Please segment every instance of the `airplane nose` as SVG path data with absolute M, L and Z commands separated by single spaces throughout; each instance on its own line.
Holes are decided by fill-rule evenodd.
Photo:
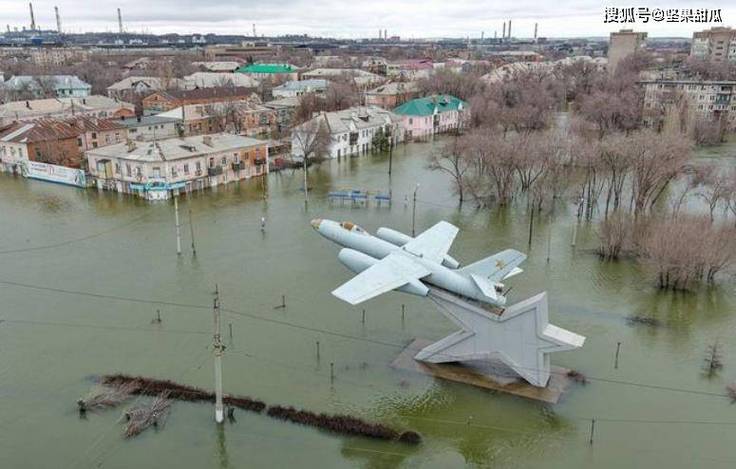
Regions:
M 310 223 L 312 227 L 316 230 L 318 230 L 322 222 L 322 219 L 316 218 L 317 219 L 312 219 Z

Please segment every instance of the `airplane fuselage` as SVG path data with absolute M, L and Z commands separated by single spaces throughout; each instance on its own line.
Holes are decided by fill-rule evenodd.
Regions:
M 340 223 L 329 220 L 314 220 L 312 226 L 324 237 L 347 249 L 343 249 L 338 256 L 341 262 L 354 272 L 359 273 L 376 263 L 390 254 L 397 253 L 409 257 L 415 262 L 426 268 L 431 274 L 421 279 L 421 281 L 472 299 L 501 306 L 506 302 L 503 297 L 496 299 L 490 298 L 481 291 L 471 277 L 458 270 L 446 268 L 443 264 L 430 261 L 414 254 L 398 246 L 371 235 L 360 227 L 346 222 Z M 428 295 L 428 290 L 421 288 L 421 285 L 408 285 L 398 290 L 423 296 Z M 346 252 L 351 250 L 358 253 Z

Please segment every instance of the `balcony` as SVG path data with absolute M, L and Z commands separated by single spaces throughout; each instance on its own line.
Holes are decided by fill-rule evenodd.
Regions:
M 264 157 L 260 158 L 256 158 L 254 161 L 256 166 L 260 166 L 266 164 L 266 158 Z
M 234 171 L 239 171 L 245 169 L 245 165 L 244 162 L 240 161 L 242 162 L 233 162 L 231 163 L 233 172 Z
M 208 167 L 208 176 L 215 176 L 222 175 L 223 173 L 223 167 L 218 165 L 214 166 Z

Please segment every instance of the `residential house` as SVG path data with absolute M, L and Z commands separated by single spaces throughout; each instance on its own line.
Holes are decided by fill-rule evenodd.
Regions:
M 352 79 L 357 86 L 364 88 L 377 85 L 385 81 L 384 77 L 361 69 L 339 68 L 318 68 L 305 72 L 301 73 L 301 80 L 328 79 L 336 79 L 342 77 L 346 77 Z
M 123 100 L 133 101 L 137 97 L 150 95 L 154 92 L 169 89 L 183 88 L 184 84 L 182 80 L 176 78 L 165 80 L 159 77 L 141 76 L 130 76 L 113 84 L 107 88 L 107 93 L 109 97 Z
M 97 188 L 138 195 L 149 200 L 168 199 L 174 191 L 182 190 L 187 192 L 204 189 L 268 173 L 268 142 L 238 135 L 220 133 L 212 135 L 166 139 L 142 143 L 133 141 L 88 151 L 86 155 L 90 173 L 95 177 Z
M 91 85 L 81 80 L 77 76 L 67 75 L 17 75 L 2 83 L 0 87 L 4 91 L 10 96 L 17 95 L 17 99 L 24 99 L 28 97 L 40 98 L 53 95 L 60 98 L 69 97 L 85 97 L 90 95 L 91 91 Z
M 386 66 L 386 75 L 394 79 L 411 80 L 415 80 L 421 78 L 428 78 L 432 73 L 434 69 L 434 64 L 432 60 L 428 59 L 412 59 L 389 63 Z
M 260 86 L 260 82 L 256 79 L 244 74 L 204 72 L 197 72 L 183 77 L 184 87 L 186 89 L 225 87 L 244 87 L 254 89 Z
M 171 138 L 179 136 L 179 126 L 181 122 L 180 118 L 165 117 L 161 115 L 147 116 L 121 117 L 117 122 L 127 129 L 128 138 L 132 140 L 147 141 Z
M 277 99 L 263 103 L 264 106 L 275 111 L 276 115 L 277 128 L 276 129 L 279 133 L 291 127 L 296 109 L 299 104 L 300 98 L 296 97 L 289 97 L 287 98 L 283 98 Z
M 150 113 L 158 113 L 168 111 L 182 106 L 196 104 L 206 104 L 228 100 L 236 101 L 241 100 L 256 100 L 260 99 L 253 92 L 253 88 L 239 87 L 214 87 L 212 88 L 203 88 L 188 90 L 180 90 L 158 91 L 148 96 L 143 99 L 143 107 L 145 112 Z
M 272 89 L 272 94 L 274 98 L 278 98 L 297 97 L 307 93 L 324 93 L 329 85 L 329 81 L 322 79 L 308 79 L 310 80 L 294 81 L 290 81 L 283 84 Z
M 373 105 L 387 109 L 391 109 L 411 99 L 417 97 L 419 90 L 416 82 L 390 82 L 365 92 L 365 105 Z
M 450 95 L 435 95 L 433 96 L 413 99 L 395 108 L 393 112 L 400 116 L 401 123 L 407 140 L 421 140 L 429 138 L 434 135 L 458 129 L 466 125 L 470 117 L 470 112 L 466 103 L 458 98 Z
M 298 71 L 296 67 L 288 64 L 267 64 L 255 64 L 245 65 L 237 69 L 235 73 L 242 73 L 259 80 L 266 80 L 272 82 L 280 82 L 298 79 Z
M 226 131 L 238 134 L 252 136 L 270 134 L 277 126 L 277 112 L 271 108 L 262 105 L 256 100 L 242 100 L 238 101 L 223 101 L 204 104 L 186 105 L 157 115 L 157 117 L 171 118 L 179 120 L 179 135 L 190 136 L 208 134 Z
M 232 73 L 236 71 L 241 65 L 241 63 L 237 61 L 200 61 L 196 62 L 193 62 L 192 65 L 198 67 L 207 71 L 207 72 L 224 73 Z
M 379 132 L 389 137 L 392 145 L 403 141 L 403 134 L 401 126 L 401 118 L 392 112 L 375 106 L 369 107 L 356 107 L 334 112 L 324 112 L 303 124 L 294 128 L 291 135 L 292 149 L 292 156 L 298 159 L 304 157 L 304 148 L 318 126 L 323 126 L 329 132 L 331 140 L 325 156 L 332 158 L 337 158 L 365 153 L 373 150 L 374 139 Z
M 76 116 L 62 120 L 66 123 L 70 125 L 79 132 L 78 141 L 81 151 L 86 151 L 91 149 L 121 143 L 127 139 L 127 129 L 116 120 L 85 116 Z
M 8 172 L 21 173 L 27 168 L 29 162 L 37 162 L 73 168 L 82 168 L 82 152 L 78 140 L 80 133 L 78 129 L 68 123 L 55 119 L 40 119 L 32 122 L 16 122 L 0 127 L 0 170 Z
M 0 104 L 0 125 L 4 125 L 14 121 L 25 121 L 48 117 L 55 117 L 60 118 L 77 116 L 81 115 L 102 118 L 118 118 L 122 116 L 135 116 L 134 108 L 132 104 L 103 96 L 92 95 L 87 97 L 77 98 L 54 98 L 20 101 Z
M 645 123 L 651 126 L 657 126 L 661 125 L 670 107 L 679 104 L 682 98 L 687 99 L 688 107 L 693 117 L 706 121 L 719 121 L 730 131 L 736 131 L 736 81 L 664 80 L 641 81 L 644 91 L 644 103 L 643 116 Z

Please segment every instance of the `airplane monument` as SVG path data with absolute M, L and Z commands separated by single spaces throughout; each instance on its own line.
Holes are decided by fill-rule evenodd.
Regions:
M 316 219 L 311 222 L 314 229 L 326 238 L 343 247 L 337 258 L 357 275 L 333 291 L 333 295 L 353 305 L 358 304 L 392 290 L 430 298 L 442 313 L 456 324 L 460 330 L 441 340 L 421 349 L 413 359 L 430 364 L 457 362 L 472 362 L 501 363 L 534 387 L 545 388 L 551 377 L 550 353 L 581 348 L 586 338 L 549 323 L 546 292 L 507 307 L 503 281 L 522 272 L 519 266 L 526 258 L 525 254 L 511 248 L 463 267 L 448 253 L 459 229 L 450 223 L 441 221 L 414 238 L 389 228 L 380 228 L 374 236 L 353 223 Z

